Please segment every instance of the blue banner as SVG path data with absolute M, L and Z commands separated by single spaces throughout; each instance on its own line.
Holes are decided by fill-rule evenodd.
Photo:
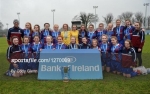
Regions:
M 76 80 L 93 79 L 103 79 L 102 68 L 101 63 L 101 59 L 100 52 L 96 49 L 59 49 L 54 50 L 48 49 L 43 49 L 40 54 L 39 64 L 38 75 L 38 79 L 41 80 L 61 80 L 65 77 L 63 76 L 67 76 L 68 79 L 72 80 Z

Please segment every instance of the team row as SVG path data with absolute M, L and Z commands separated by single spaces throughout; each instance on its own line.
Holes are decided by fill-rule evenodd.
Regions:
M 103 69 L 103 71 L 106 65 L 106 68 L 107 72 L 111 71 L 115 73 L 123 73 L 124 75 L 125 76 L 130 77 L 138 75 L 136 74 L 138 73 L 134 72 L 132 68 L 129 67 L 137 65 L 136 64 L 136 53 L 134 48 L 132 48 L 131 43 L 131 41 L 127 39 L 125 42 L 125 47 L 123 50 L 123 46 L 117 42 L 117 39 L 114 35 L 111 39 L 111 43 L 107 43 L 108 37 L 107 35 L 102 35 L 102 42 L 99 46 L 97 40 L 95 39 L 92 40 L 92 45 L 87 44 L 87 40 L 84 36 L 84 38 L 82 38 L 82 44 L 78 45 L 75 43 L 76 41 L 75 37 L 71 37 L 71 41 L 70 45 L 67 46 L 62 42 L 63 40 L 62 36 L 58 36 L 58 44 L 54 46 L 52 42 L 51 44 L 52 38 L 51 36 L 47 36 L 46 38 L 46 42 L 45 44 L 41 44 L 39 41 L 39 36 L 35 36 L 34 39 L 35 42 L 31 45 L 30 45 L 28 37 L 24 37 L 23 41 L 24 43 L 20 46 L 19 47 L 19 42 L 17 37 L 13 37 L 13 45 L 9 46 L 8 50 L 7 51 L 7 57 L 10 62 L 10 66 L 9 70 L 15 70 L 19 69 L 20 70 L 25 70 L 29 69 L 37 73 L 39 62 L 30 62 L 32 63 L 26 62 L 19 62 L 15 63 L 10 60 L 15 59 L 21 59 L 19 58 L 25 59 L 32 58 L 39 59 L 39 55 L 41 50 L 44 49 L 67 49 L 65 48 L 72 49 L 92 49 L 96 49 L 101 51 L 101 57 Z M 10 76 L 14 76 L 14 74 L 12 75 L 10 71 L 8 72 Z M 32 48 L 32 52 L 31 50 Z
M 93 25 L 89 25 L 89 29 L 87 30 L 86 30 L 84 25 L 81 25 L 81 28 L 78 32 L 76 25 L 73 25 L 71 31 L 68 31 L 68 25 L 66 24 L 63 25 L 63 30 L 61 31 L 59 31 L 59 27 L 58 25 L 54 25 L 54 30 L 49 30 L 50 25 L 49 23 L 45 23 L 44 26 L 44 31 L 43 29 L 40 33 L 40 29 L 39 25 L 35 25 L 34 28 L 34 30 L 32 30 L 32 27 L 30 23 L 26 23 L 26 27 L 25 29 L 21 29 L 18 27 L 16 26 L 19 24 L 15 23 L 14 22 L 14 27 L 9 29 L 7 37 L 8 43 L 9 44 L 11 44 L 11 40 L 12 36 L 18 36 L 19 38 L 19 44 L 22 44 L 21 37 L 28 36 L 30 39 L 30 43 L 33 43 L 34 41 L 33 39 L 35 35 L 38 35 L 40 38 L 40 42 L 42 43 L 46 43 L 45 37 L 46 38 L 48 36 L 52 36 L 54 45 L 55 44 L 57 44 L 57 38 L 60 34 L 63 38 L 63 43 L 67 45 L 71 44 L 70 43 L 70 39 L 72 36 L 76 37 L 76 42 L 77 44 L 81 44 L 82 42 L 82 37 L 86 37 L 88 39 L 88 43 L 91 44 L 92 39 L 97 39 L 100 44 L 101 40 L 101 36 L 104 34 L 108 35 L 108 40 L 110 43 L 111 36 L 116 36 L 119 43 L 122 43 L 120 44 L 124 45 L 124 40 L 128 39 L 132 40 L 132 37 L 135 36 L 139 36 L 140 38 L 140 40 L 144 41 L 144 37 L 145 37 L 144 33 L 141 29 L 140 23 L 135 23 L 135 27 L 131 25 L 129 20 L 126 21 L 126 26 L 120 26 L 121 22 L 122 21 L 118 20 L 116 22 L 116 27 L 113 28 L 113 26 L 110 22 L 110 24 L 108 24 L 107 30 L 105 29 L 103 23 L 100 23 L 98 29 L 94 30 L 94 26 Z M 133 41 L 136 42 L 134 39 L 133 37 Z M 135 44 L 137 47 L 138 42 L 137 44 Z

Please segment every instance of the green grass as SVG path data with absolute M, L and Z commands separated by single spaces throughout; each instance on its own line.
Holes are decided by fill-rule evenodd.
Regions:
M 121 75 L 111 74 L 113 73 L 108 73 L 104 72 L 104 79 L 102 80 L 95 80 L 75 81 L 71 81 L 68 83 L 64 83 L 61 81 L 39 81 L 37 80 L 37 76 L 36 74 L 32 74 L 28 75 L 18 78 L 9 77 L 4 75 L 4 73 L 8 68 L 9 64 L 6 59 L 6 51 L 7 47 L 6 38 L 0 38 L 0 83 L 0 94 L 150 94 L 150 74 L 148 75 L 141 75 L 136 77 L 130 78 L 126 78 Z M 146 67 L 150 67 L 150 36 L 146 36 L 146 40 L 143 51 L 143 65 Z

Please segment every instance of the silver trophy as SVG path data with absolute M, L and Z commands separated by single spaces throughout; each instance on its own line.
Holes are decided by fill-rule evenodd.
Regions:
M 65 66 L 63 68 L 63 82 L 69 82 L 69 67 Z

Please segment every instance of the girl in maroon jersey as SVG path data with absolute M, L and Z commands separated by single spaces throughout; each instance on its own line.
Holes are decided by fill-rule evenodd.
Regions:
M 137 58 L 139 62 L 139 64 L 137 65 L 142 66 L 142 55 L 141 57 L 142 53 L 142 49 L 144 45 L 145 39 L 145 33 L 142 29 L 141 27 L 141 23 L 140 22 L 136 22 L 135 25 L 135 29 L 132 34 L 131 43 L 132 41 L 133 47 L 134 47 L 137 54 Z

